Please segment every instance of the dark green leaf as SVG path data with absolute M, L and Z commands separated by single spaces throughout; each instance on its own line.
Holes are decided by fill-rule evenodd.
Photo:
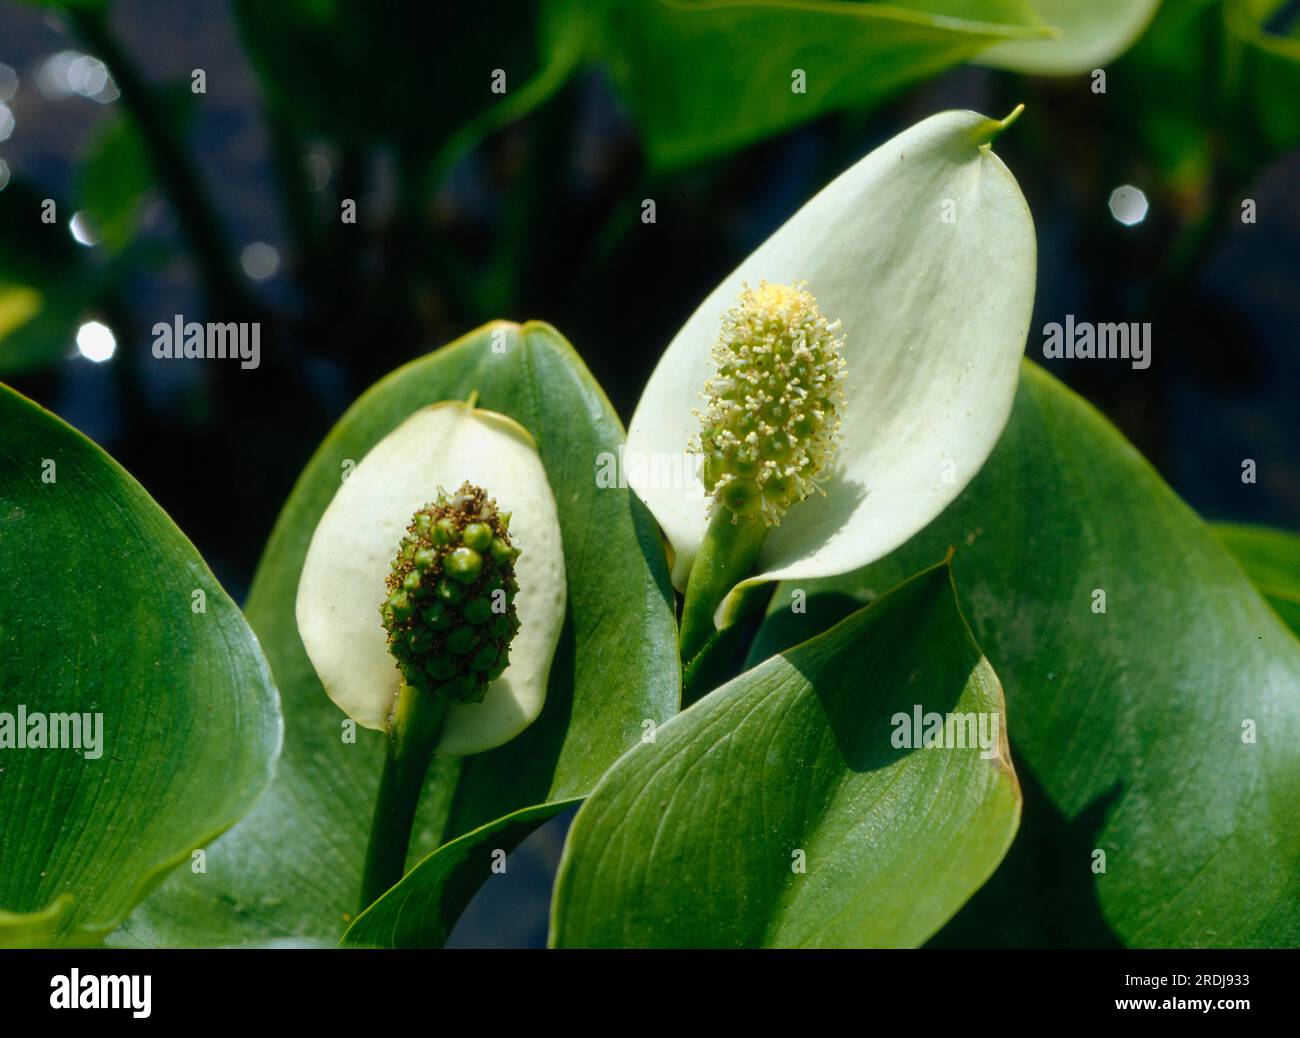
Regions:
M 1287 532 L 1263 527 L 1224 523 L 1216 523 L 1211 527 L 1219 540 L 1231 551 L 1258 589 L 1292 630 L 1300 635 L 1300 536 Z
M 247 624 L 184 536 L 133 479 L 88 439 L 16 393 L 0 385 L 0 568 L 6 579 L 0 630 L 0 943 L 91 943 L 116 926 L 163 875 L 242 816 L 270 781 L 281 737 L 281 721 L 270 671 Z M 60 743 L 79 738 L 81 748 L 31 748 L 37 726 L 52 735 L 58 725 Z M 19 709 L 27 711 L 26 748 L 16 746 Z
M 946 565 L 927 571 L 828 632 L 754 668 L 700 701 L 617 762 L 579 812 L 570 832 L 556 885 L 551 941 L 565 947 L 706 947 L 909 946 L 922 942 L 950 917 L 995 869 L 1015 834 L 1021 797 L 1005 750 L 1001 688 L 960 615 Z M 922 750 L 895 738 L 915 713 L 978 718 L 982 745 L 962 731 L 961 749 L 946 742 Z
M 598 53 L 610 66 L 643 133 L 651 158 L 662 167 L 688 163 L 745 145 L 840 108 L 870 108 L 905 85 L 947 69 L 1001 40 L 1044 37 L 1048 32 L 1023 0 L 908 0 L 892 4 L 832 2 L 717 0 L 708 4 L 635 0 L 609 3 Z

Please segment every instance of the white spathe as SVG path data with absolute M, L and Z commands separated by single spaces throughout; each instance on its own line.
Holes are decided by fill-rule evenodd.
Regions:
M 453 492 L 465 480 L 483 488 L 503 512 L 511 512 L 511 542 L 522 551 L 515 563 L 519 589 L 515 601 L 521 626 L 511 645 L 509 665 L 480 703 L 451 706 L 437 753 L 466 756 L 499 746 L 522 732 L 542 711 L 551 663 L 564 620 L 566 598 L 565 567 L 556 506 L 540 457 L 528 432 L 510 418 L 459 402 L 444 402 L 417 410 L 369 451 L 339 488 L 318 524 L 306 554 L 296 601 L 297 623 L 306 651 L 329 697 L 350 717 L 367 728 L 386 730 L 401 678 L 380 619 L 386 576 L 414 513 L 436 497 L 439 486 Z
M 630 424 L 626 450 L 629 459 L 680 456 L 699 427 L 702 389 L 714 370 L 710 355 L 723 316 L 747 283 L 806 281 L 827 319 L 842 321 L 847 374 L 841 446 L 825 491 L 793 506 L 765 543 L 757 574 L 733 590 L 714 618 L 724 627 L 741 588 L 762 581 L 824 577 L 855 570 L 887 554 L 932 521 L 973 478 L 991 452 L 1010 414 L 1035 293 L 1036 246 L 1032 218 L 1017 182 L 986 143 L 1019 114 L 997 122 L 971 111 L 948 111 L 928 118 L 871 152 L 808 202 L 712 292 L 671 342 L 649 381 Z M 683 589 L 707 527 L 707 500 L 695 489 L 651 477 L 664 466 L 634 464 L 627 479 L 660 523 L 674 550 L 673 582 Z

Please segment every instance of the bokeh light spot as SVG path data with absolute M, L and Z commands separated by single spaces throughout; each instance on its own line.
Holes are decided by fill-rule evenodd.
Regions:
M 65 50 L 52 55 L 43 62 L 38 71 L 36 79 L 38 91 L 45 97 L 58 100 L 77 94 L 102 104 L 116 100 L 120 94 L 103 62 L 96 58 L 73 50 Z
M 320 151 L 314 150 L 304 155 L 304 165 L 309 189 L 314 192 L 323 190 L 328 184 L 333 171 L 328 157 Z
M 1111 193 L 1108 204 L 1113 218 L 1118 222 L 1126 226 L 1132 226 L 1144 221 L 1149 209 L 1149 203 L 1143 191 L 1133 185 L 1120 185 Z
M 76 337 L 77 348 L 81 356 L 96 363 L 101 363 L 108 360 L 115 354 L 116 340 L 111 330 L 104 324 L 98 321 L 88 321 L 79 327 Z
M 83 246 L 89 247 L 97 245 L 100 239 L 87 213 L 78 210 L 69 221 L 69 231 L 76 242 Z
M 240 260 L 242 269 L 247 276 L 256 281 L 263 281 L 272 277 L 278 272 L 280 265 L 280 257 L 278 251 L 266 242 L 254 242 L 245 247 L 242 251 Z

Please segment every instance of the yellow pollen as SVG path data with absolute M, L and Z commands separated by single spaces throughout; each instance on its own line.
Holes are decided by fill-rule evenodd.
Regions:
M 706 411 L 697 413 L 703 428 L 690 447 L 704 454 L 704 482 L 712 498 L 711 508 L 726 507 L 734 517 L 757 517 L 774 526 L 789 507 L 818 489 L 838 447 L 845 369 L 840 323 L 827 321 L 804 281 L 786 285 L 762 281 L 754 290 L 744 285 L 736 304 L 723 316 L 721 333 L 711 352 L 717 371 L 705 386 Z

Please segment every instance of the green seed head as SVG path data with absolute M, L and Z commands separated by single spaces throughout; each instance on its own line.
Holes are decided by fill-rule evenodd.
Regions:
M 481 702 L 489 684 L 503 673 L 509 661 L 509 646 L 520 626 L 514 602 L 518 589 L 514 564 L 520 550 L 510 544 L 507 515 L 481 489 L 466 482 L 451 496 L 440 488 L 436 502 L 424 506 L 411 520 L 386 582 L 388 595 L 380 610 L 390 649 L 409 685 L 457 702 Z
M 745 285 L 736 304 L 723 317 L 721 334 L 711 353 L 718 372 L 705 386 L 706 412 L 698 413 L 703 429 L 691 447 L 704 455 L 703 482 L 712 499 L 711 512 L 722 506 L 731 512 L 733 522 L 739 517 L 753 517 L 775 526 L 789 507 L 817 489 L 837 450 L 846 369 L 839 321 L 828 322 L 803 282 L 786 285 L 761 282 L 755 290 Z

